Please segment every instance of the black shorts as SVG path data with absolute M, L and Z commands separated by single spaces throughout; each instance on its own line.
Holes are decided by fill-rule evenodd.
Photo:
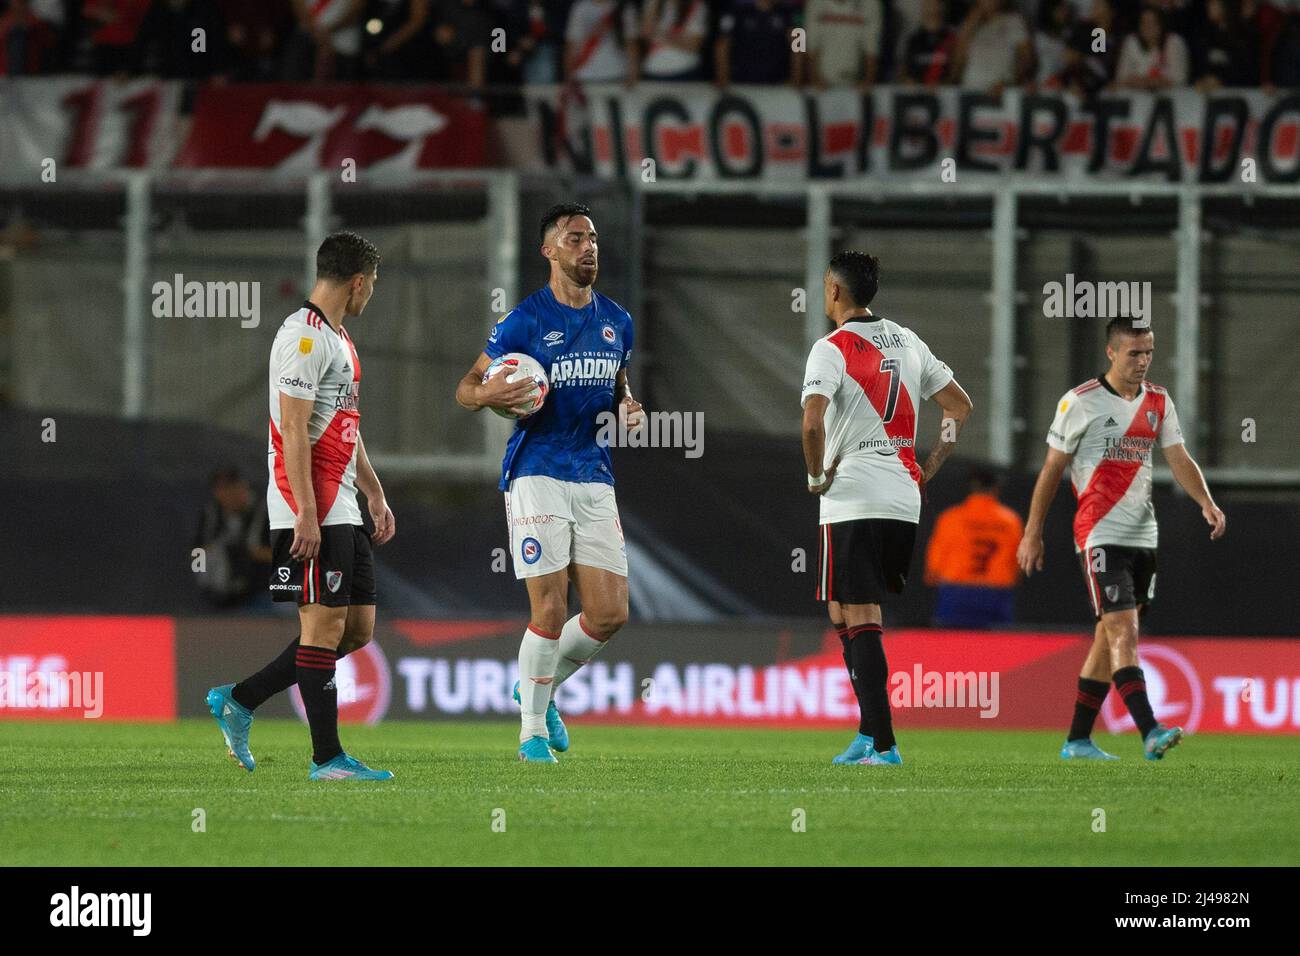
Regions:
M 1156 550 L 1147 548 L 1135 548 L 1116 545 L 1097 545 L 1078 554 L 1094 615 L 1098 620 L 1105 613 L 1138 607 L 1141 614 L 1154 598 L 1156 571 Z
M 817 599 L 850 604 L 880 603 L 889 595 L 899 594 L 903 591 L 912 558 L 917 525 L 903 520 L 873 518 L 821 524 Z
M 297 601 L 300 605 L 315 603 L 332 607 L 376 604 L 376 595 L 372 549 L 369 535 L 362 526 L 340 524 L 321 527 L 321 544 L 317 557 L 305 563 L 289 557 L 294 535 L 293 529 L 275 529 L 271 530 L 272 564 L 269 585 L 272 597 L 276 601 Z

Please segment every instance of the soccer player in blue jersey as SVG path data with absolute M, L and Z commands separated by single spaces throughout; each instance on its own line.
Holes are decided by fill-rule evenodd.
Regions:
M 596 441 L 601 412 L 618 412 L 632 429 L 643 421 L 641 405 L 632 398 L 626 370 L 633 346 L 633 325 L 628 311 L 593 289 L 598 270 L 598 237 L 587 206 L 574 203 L 552 206 L 541 221 L 541 253 L 550 263 L 550 281 L 497 321 L 478 360 L 457 386 L 456 401 L 467 409 L 519 407 L 535 388 L 530 380 L 509 384 L 504 373 L 482 383 L 491 361 L 511 351 L 530 355 L 549 371 L 550 392 L 540 412 L 517 422 L 506 448 L 499 487 L 505 494 L 506 514 L 516 577 L 526 581 L 532 616 L 521 643 L 516 697 L 521 707 L 520 760 L 556 763 L 553 751 L 567 751 L 570 739 L 553 701 L 555 688 L 591 659 L 626 622 L 628 611 L 627 562 L 608 449 Z M 582 611 L 570 618 L 566 605 L 570 580 L 576 588 Z

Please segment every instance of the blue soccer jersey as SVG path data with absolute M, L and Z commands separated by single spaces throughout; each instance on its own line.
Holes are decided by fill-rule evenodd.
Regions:
M 506 491 L 512 478 L 539 475 L 564 481 L 614 483 L 608 449 L 596 443 L 599 413 L 614 410 L 616 374 L 629 363 L 634 340 L 631 315 L 611 299 L 593 291 L 593 301 L 582 309 L 558 303 L 548 285 L 531 295 L 499 320 L 489 336 L 484 351 L 493 360 L 511 351 L 530 355 L 547 370 L 551 390 L 541 411 L 516 423 L 505 452 L 499 489 Z

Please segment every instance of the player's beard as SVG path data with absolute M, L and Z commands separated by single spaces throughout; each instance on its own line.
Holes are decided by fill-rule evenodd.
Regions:
M 594 285 L 598 271 L 598 265 L 584 266 L 578 260 L 571 263 L 560 262 L 561 269 L 567 278 L 580 287 L 586 287 Z

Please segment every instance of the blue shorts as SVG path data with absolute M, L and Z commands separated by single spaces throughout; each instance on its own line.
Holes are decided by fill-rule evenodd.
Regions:
M 1009 589 L 954 585 L 940 585 L 934 617 L 937 625 L 945 627 L 982 629 L 1013 624 L 1014 619 L 1015 590 Z

